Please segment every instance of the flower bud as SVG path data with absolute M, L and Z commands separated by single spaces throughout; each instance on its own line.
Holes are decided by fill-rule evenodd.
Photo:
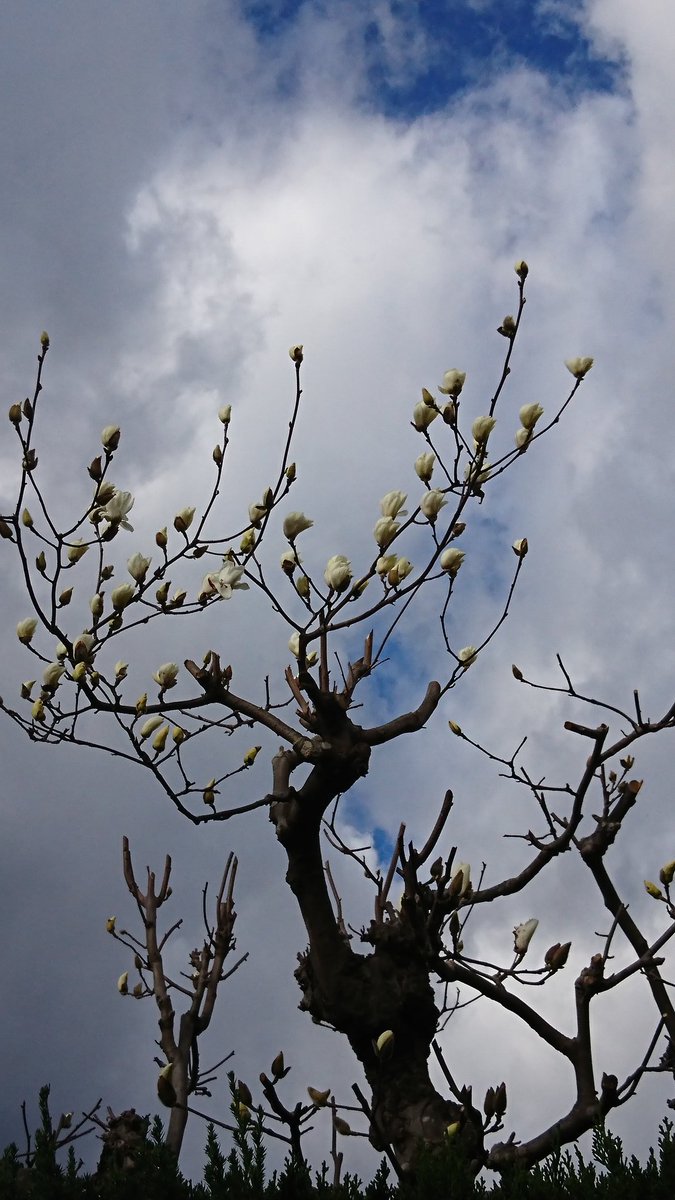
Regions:
M 41 334 L 40 341 L 43 352 L 45 352 L 49 349 L 50 343 L 50 338 L 47 332 L 43 331 Z
M 509 339 L 513 339 L 515 336 L 517 328 L 515 318 L 511 315 L 506 315 L 503 320 L 497 331 L 503 336 Z
M 38 698 L 33 704 L 31 710 L 32 720 L 44 723 L 45 719 L 45 713 L 44 704 L 41 698 Z
M 106 921 L 106 931 L 111 934 L 115 934 L 116 922 L 116 916 L 111 916 Z
M 554 972 L 562 968 L 567 961 L 572 942 L 569 942 L 564 944 L 556 943 L 548 949 L 544 957 L 545 966 L 551 971 Z
M 308 1094 L 313 1104 L 318 1107 L 324 1107 L 327 1105 L 331 1089 L 323 1091 L 318 1090 L 308 1085 L 307 1090 Z
M 231 420 L 231 404 L 227 404 L 218 409 L 218 420 L 224 425 L 228 425 Z
M 390 517 L 381 517 L 376 523 L 373 534 L 377 544 L 381 550 L 385 549 L 393 540 L 400 527 L 399 523 L 395 521 Z
M 74 662 L 82 662 L 86 663 L 91 661 L 93 648 L 95 639 L 91 634 L 84 632 L 76 638 L 73 643 L 73 656 Z
M 290 483 L 295 482 L 297 474 L 296 462 L 291 462 L 284 472 L 286 480 Z
M 60 607 L 65 607 L 70 603 L 72 596 L 74 588 L 70 587 L 65 589 L 59 594 L 58 601 Z
M 55 691 L 58 686 L 65 669 L 61 662 L 54 662 L 47 665 L 43 672 L 43 687 L 51 691 Z
M 476 443 L 480 445 L 486 443 L 496 423 L 495 417 L 487 416 L 482 416 L 475 419 L 472 425 L 472 435 Z
M 380 1034 L 375 1043 L 375 1050 L 377 1055 L 384 1061 L 390 1058 L 393 1053 L 395 1040 L 395 1036 L 393 1031 L 389 1029 Z
M 651 897 L 658 899 L 665 899 L 661 890 L 654 882 L 648 880 L 644 880 L 644 885 L 646 890 Z
M 32 528 L 34 523 L 31 515 L 28 509 L 24 507 L 21 518 L 22 524 L 25 528 Z
M 137 700 L 135 706 L 135 711 L 137 717 L 142 715 L 146 710 L 147 706 L 147 692 L 144 692 Z
M 111 593 L 111 602 L 116 612 L 121 612 L 133 599 L 135 592 L 133 585 L 129 583 L 124 583 L 113 589 Z
M 152 559 L 139 553 L 136 553 L 128 560 L 127 565 L 128 572 L 137 583 L 142 584 L 144 581 Z
M 381 556 L 377 559 L 376 566 L 376 572 L 381 576 L 387 575 L 395 566 L 398 560 L 398 556 L 394 553 L 389 555 Z
M 303 344 L 298 345 L 294 345 L 290 347 L 288 352 L 291 359 L 294 363 L 299 364 L 303 362 L 304 355 L 303 350 Z
M 448 722 L 450 729 L 455 735 L 459 737 L 463 736 L 461 726 L 452 720 Z
M 156 589 L 155 595 L 157 602 L 160 606 L 164 606 L 167 601 L 170 585 L 170 581 L 167 580 Z
M 670 886 L 675 876 L 675 861 L 674 859 L 661 868 L 659 875 L 660 881 L 666 886 Z
M 164 724 L 157 731 L 152 741 L 152 748 L 157 753 L 161 753 L 165 748 L 169 730 L 169 724 Z
M 44 575 L 46 570 L 46 557 L 44 551 L 40 551 L 40 553 L 36 557 L 35 562 L 36 568 L 40 574 Z
M 157 1082 L 157 1094 L 159 1101 L 166 1107 L 171 1108 L 177 1103 L 177 1095 L 173 1084 L 171 1078 L 173 1070 L 173 1062 L 168 1062 L 160 1071 Z
M 431 451 L 421 453 L 414 462 L 414 469 L 419 479 L 424 482 L 428 483 L 431 479 L 435 462 L 435 454 Z
M 121 434 L 120 427 L 113 425 L 109 425 L 104 428 L 101 434 L 101 442 L 104 448 L 110 453 L 114 452 L 117 448 L 119 444 Z
M 85 677 L 87 670 L 87 662 L 82 661 L 75 664 L 72 674 L 72 677 L 75 682 L 79 684 Z
M 518 277 L 523 282 L 529 273 L 529 268 L 527 262 L 523 260 L 519 260 L 514 265 L 514 269 Z
M 8 413 L 8 416 L 11 423 L 18 427 L 22 419 L 22 411 L 20 403 L 15 403 L 10 406 Z
M 447 1126 L 445 1131 L 446 1135 L 450 1140 L 456 1137 L 459 1132 L 461 1127 L 460 1122 L 456 1121 Z
M 70 545 L 67 551 L 67 558 L 70 563 L 73 564 L 77 563 L 84 555 L 88 549 L 88 545 L 82 543 L 82 539 L 77 539 L 74 543 Z
M 184 729 L 178 726 L 175 726 L 172 732 L 172 738 L 175 744 L 178 746 L 186 739 L 187 735 Z
M 457 548 L 451 547 L 441 553 L 440 562 L 441 568 L 453 577 L 457 574 L 465 557 L 465 552 Z
M 117 984 L 117 988 L 118 992 L 122 995 L 128 995 L 128 972 L 125 971 L 118 979 Z
M 147 719 L 140 728 L 140 739 L 145 740 L 156 730 L 163 724 L 163 717 L 158 714 L 154 714 Z
M 249 748 L 245 754 L 243 760 L 243 764 L 246 768 L 252 766 L 262 746 L 254 746 Z
M 518 681 L 523 681 L 523 674 L 519 667 L 515 664 L 512 664 L 512 674 L 514 678 Z
M 168 539 L 167 534 L 167 527 L 163 527 L 162 529 L 156 532 L 155 539 L 157 546 L 163 549 L 167 546 Z
M 186 533 L 193 521 L 196 509 L 193 507 L 186 507 L 175 516 L 173 524 L 177 532 L 182 533 Z
M 283 1051 L 280 1051 L 273 1060 L 271 1066 L 271 1072 L 276 1082 L 286 1074 L 285 1068 Z
M 455 896 L 463 897 L 468 893 L 471 887 L 471 868 L 469 863 L 461 862 L 453 867 L 451 878 L 451 884 L 455 884 L 452 890 Z
M 336 1132 L 342 1136 L 349 1136 L 351 1133 L 351 1129 L 347 1121 L 336 1115 L 333 1117 L 333 1122 Z
M 517 540 L 513 543 L 512 548 L 517 557 L 522 560 L 528 554 L 528 542 L 527 538 L 522 538 Z
M 536 403 L 532 403 L 527 405 L 522 406 L 519 411 L 519 417 L 522 427 L 526 430 L 531 432 L 542 415 L 544 411 L 543 407 Z
M 96 593 L 91 598 L 89 602 L 90 611 L 95 618 L 100 617 L 103 611 L 104 601 L 103 595 L 100 593 Z
M 246 554 L 250 552 L 255 545 L 255 531 L 250 527 L 243 535 L 240 542 L 240 548 L 241 552 Z
M 310 583 L 309 578 L 305 575 L 301 575 L 296 579 L 295 584 L 296 590 L 298 594 L 302 599 L 306 599 L 309 595 L 310 589 Z

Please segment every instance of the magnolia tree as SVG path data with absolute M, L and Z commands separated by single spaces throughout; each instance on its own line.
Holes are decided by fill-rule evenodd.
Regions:
M 288 859 L 286 879 L 303 917 L 308 943 L 295 972 L 304 1011 L 347 1039 L 364 1072 L 370 1095 L 356 1089 L 373 1146 L 387 1153 L 399 1173 L 411 1171 L 422 1148 L 440 1147 L 452 1138 L 475 1170 L 532 1165 L 633 1096 L 646 1071 L 675 1069 L 675 1012 L 662 973 L 664 947 L 675 932 L 674 861 L 646 889 L 662 907 L 665 927 L 655 941 L 644 936 L 611 874 L 609 853 L 641 791 L 632 773 L 634 745 L 649 733 L 675 727 L 675 704 L 659 720 L 644 719 L 637 694 L 630 712 L 578 694 L 561 661 L 561 690 L 603 717 L 601 724 L 565 723 L 579 741 L 579 773 L 571 780 L 539 783 L 530 776 L 519 751 L 508 759 L 477 745 L 515 785 L 530 792 L 539 829 L 524 831 L 522 867 L 506 879 L 486 867 L 474 877 L 445 834 L 454 796 L 448 790 L 423 845 L 407 840 L 404 825 L 392 833 L 392 860 L 381 871 L 339 831 L 339 800 L 367 775 L 371 759 L 432 721 L 442 697 L 457 686 L 504 621 L 528 551 L 525 537 L 513 543 L 513 573 L 496 622 L 478 645 L 454 645 L 448 618 L 462 579 L 466 518 L 562 417 L 592 366 L 592 358 L 570 359 L 571 389 L 549 413 L 533 402 L 521 408 L 515 440 L 492 449 L 525 303 L 526 263 L 518 262 L 518 308 L 498 328 L 506 346 L 501 373 L 485 413 L 468 426 L 462 410 L 464 371 L 448 369 L 436 395 L 424 388 L 411 416 L 422 449 L 413 466 L 420 486 L 412 501 L 399 489 L 382 496 L 370 551 L 357 562 L 334 553 L 320 572 L 307 565 L 298 547 L 311 543 L 313 520 L 288 501 L 297 474 L 292 449 L 301 398 L 302 345 L 290 348 L 296 390 L 276 478 L 226 530 L 217 526 L 214 507 L 230 450 L 231 406 L 220 409 L 221 436 L 213 451 L 213 487 L 202 511 L 186 508 L 156 534 L 152 553 L 130 552 L 134 496 L 109 480 L 122 435 L 116 425 L 102 430 L 102 450 L 88 467 L 92 490 L 85 508 L 59 529 L 40 481 L 36 438 L 48 336 L 43 334 L 34 397 L 8 411 L 22 461 L 16 506 L 1 519 L 6 559 L 14 552 L 32 611 L 16 628 L 32 666 L 15 707 L 3 702 L 4 711 L 36 742 L 94 745 L 143 765 L 188 822 L 217 826 L 235 815 L 268 816 Z M 160 1096 L 172 1109 L 169 1142 L 178 1151 L 191 1098 L 204 1087 L 195 1060 L 197 1038 L 208 1023 L 232 938 L 234 864 L 229 864 L 202 951 L 194 951 L 188 975 L 177 983 L 166 975 L 155 930 L 157 907 L 168 895 L 168 878 L 142 892 L 125 848 L 125 877 L 142 913 L 147 936 L 134 943 L 138 983 L 122 978 L 119 990 L 157 999 L 162 1033 Z M 525 1140 L 498 1140 L 507 1107 L 507 1085 L 497 1077 L 480 1105 L 469 1084 L 458 1084 L 435 1038 L 452 1007 L 477 996 L 498 1007 L 568 1064 L 574 1094 L 557 1121 Z M 566 968 L 570 942 L 537 949 L 535 918 L 518 925 L 506 959 L 481 961 L 475 950 L 482 913 L 525 889 L 567 850 L 576 853 L 594 881 L 611 918 L 586 966 L 567 986 L 569 1034 L 546 1019 L 531 997 Z M 176 617 L 195 620 L 223 601 L 236 610 L 247 590 L 258 590 L 287 642 L 292 662 L 279 679 L 265 678 L 262 699 L 238 695 L 231 665 L 215 646 L 199 661 L 175 662 Z M 369 722 L 369 679 L 380 667 L 423 592 L 437 606 L 440 673 L 406 711 L 382 723 Z M 639 975 L 654 1006 L 654 1031 L 626 1079 L 596 1075 L 590 1011 L 622 982 Z M 322 851 L 322 833 L 373 884 L 373 914 L 358 932 L 347 926 L 338 889 Z M 141 695 L 130 694 L 124 639 L 152 623 L 166 638 L 165 658 Z M 213 777 L 208 743 L 216 740 L 220 757 L 239 729 L 269 731 L 280 747 L 266 764 L 257 742 Z M 280 1057 L 262 1083 L 269 1111 L 291 1123 L 276 1089 L 286 1070 Z M 253 764 L 261 777 L 257 799 L 224 803 Z M 269 532 L 281 528 L 287 546 L 279 562 L 268 558 Z M 174 1037 L 171 996 L 178 988 L 187 1007 Z M 446 1084 L 440 1091 L 429 1073 L 433 1049 Z M 93 731 L 93 717 L 109 721 L 103 745 Z M 514 666 L 514 677 L 525 686 L 539 687 Z M 329 1103 L 329 1093 L 313 1093 L 312 1106 Z M 353 649 L 348 661 L 338 653 L 347 639 Z M 471 740 L 453 721 L 456 738 Z

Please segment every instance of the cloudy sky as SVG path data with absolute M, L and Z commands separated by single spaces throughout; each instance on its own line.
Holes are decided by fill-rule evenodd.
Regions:
M 498 615 L 513 567 L 512 540 L 527 535 L 531 549 L 508 624 L 420 736 L 376 757 L 369 778 L 342 805 L 345 833 L 382 848 L 404 818 L 411 837 L 424 838 L 447 786 L 457 798 L 448 844 L 495 880 L 522 860 L 523 843 L 501 838 L 537 822 L 534 810 L 447 730 L 449 718 L 504 755 L 526 734 L 531 773 L 564 782 L 579 775 L 586 748 L 561 728 L 565 719 L 597 720 L 564 698 L 518 688 L 509 671 L 513 660 L 532 678 L 557 683 L 555 653 L 559 650 L 580 690 L 630 708 L 634 687 L 653 718 L 672 702 L 673 495 L 672 332 L 675 309 L 673 26 L 666 0 L 548 0 L 342 3 L 49 0 L 6 0 L 0 18 L 2 384 L 7 406 L 31 392 L 41 329 L 51 336 L 37 443 L 45 491 L 64 521 L 86 494 L 86 470 L 104 425 L 120 424 L 123 435 L 113 478 L 136 496 L 134 525 L 118 553 L 150 552 L 154 530 L 207 496 L 219 405 L 232 403 L 232 447 L 217 515 L 223 537 L 240 528 L 277 467 L 294 394 L 288 344 L 305 343 L 294 505 L 315 519 L 302 548 L 317 570 L 335 552 L 368 563 L 379 498 L 394 487 L 419 500 L 412 462 L 424 445 L 408 422 L 423 385 L 433 390 L 448 367 L 466 369 L 465 410 L 470 419 L 486 410 L 505 350 L 496 328 L 517 303 L 515 259 L 530 263 L 524 323 L 494 438 L 510 447 L 521 403 L 539 402 L 551 416 L 570 390 L 565 358 L 594 354 L 596 362 L 571 412 L 496 485 L 465 535 L 466 559 L 451 622 L 456 645 L 479 644 Z M 293 1069 L 285 1095 L 293 1103 L 311 1083 L 348 1102 L 357 1072 L 338 1038 L 305 1020 L 291 973 L 305 937 L 283 881 L 284 859 L 264 815 L 197 829 L 182 820 L 142 771 L 93 752 L 35 747 L 4 718 L 1 861 L 3 1060 L 0 1145 L 20 1135 L 20 1102 L 51 1081 L 56 1112 L 94 1103 L 154 1110 L 156 1018 L 151 1006 L 120 1000 L 114 985 L 128 958 L 103 929 L 109 914 L 135 928 L 120 869 L 122 835 L 129 835 L 138 867 L 174 859 L 173 919 L 184 916 L 174 962 L 200 940 L 201 887 L 216 884 L 229 849 L 240 856 L 238 947 L 250 960 L 223 990 L 205 1058 L 234 1051 L 236 1072 L 253 1082 L 282 1046 Z M 537 1046 L 478 1005 L 451 1021 L 444 1043 L 454 1073 L 481 1097 L 488 1084 L 510 1081 L 508 1128 L 528 1137 L 572 1103 L 571 1081 Z M 243 592 L 196 623 L 172 622 L 125 650 L 141 692 L 157 663 L 219 648 L 253 697 L 284 671 L 288 630 Z M 477 945 L 498 955 L 518 921 L 538 915 L 541 946 L 573 939 L 572 961 L 546 1004 L 570 1031 L 573 980 L 609 924 L 571 855 L 533 893 L 475 920 Z M 641 882 L 674 855 L 667 733 L 637 754 L 645 789 L 611 863 L 623 894 L 651 936 L 659 933 L 662 908 L 645 896 Z M 419 703 L 427 680 L 445 672 L 433 609 L 421 607 L 404 627 L 378 683 L 364 693 L 365 721 Z M 639 980 L 621 1002 L 597 1005 L 598 1069 L 624 1076 L 637 1065 L 652 1024 L 642 1018 Z M 13 627 L 28 611 L 7 542 L 2 544 L 3 698 L 12 706 L 30 669 Z M 654 1139 L 670 1084 L 649 1076 L 641 1102 L 616 1114 L 614 1125 L 640 1154 Z M 12 512 L 17 475 L 16 438 L 8 422 L 0 434 L 0 511 Z M 357 928 L 370 916 L 364 881 L 341 865 L 349 920 Z M 264 794 L 269 786 L 267 747 L 232 802 Z M 198 1171 L 205 1130 L 194 1122 L 186 1146 L 186 1169 Z M 359 1141 L 349 1162 L 368 1173 L 377 1160 Z M 285 545 L 279 528 L 269 534 L 270 564 Z M 226 1117 L 225 1086 L 220 1082 L 210 1111 Z M 328 1154 L 328 1130 L 317 1126 L 314 1155 Z

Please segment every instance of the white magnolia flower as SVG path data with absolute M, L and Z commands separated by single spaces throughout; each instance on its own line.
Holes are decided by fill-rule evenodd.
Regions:
M 535 426 L 540 417 L 542 416 L 544 411 L 543 407 L 536 403 L 532 403 L 521 407 L 519 411 L 519 417 L 521 424 L 526 430 L 531 431 Z
M 124 583 L 115 588 L 111 593 L 111 602 L 114 609 L 119 612 L 127 606 L 134 597 L 135 591 L 134 586 L 129 583 Z
M 579 380 L 584 378 L 593 365 L 594 361 L 593 357 L 580 357 L 564 361 L 566 367 L 575 378 Z
M 223 599 L 230 599 L 234 590 L 249 590 L 249 585 L 245 582 L 241 582 L 241 578 L 244 572 L 244 568 L 227 561 L 218 573 L 213 573 L 208 577 L 213 588 Z
M 455 398 L 461 393 L 466 377 L 466 373 L 456 369 L 452 369 L 445 372 L 443 378 L 443 382 L 439 387 L 439 391 L 444 394 L 449 395 Z
M 34 618 L 27 618 L 20 621 L 16 627 L 17 638 L 24 644 L 28 644 L 31 640 L 37 627 L 38 621 Z
M 381 513 L 383 517 L 395 518 L 398 514 L 405 515 L 405 511 L 403 507 L 407 498 L 407 494 L 401 491 L 390 491 L 384 496 L 380 502 Z
M 47 665 L 43 672 L 43 684 L 45 688 L 52 689 L 56 689 L 63 674 L 65 669 L 61 662 L 54 662 Z
M 296 631 L 291 636 L 288 643 L 288 647 L 294 657 L 299 658 L 300 654 L 300 634 Z M 309 668 L 316 663 L 318 659 L 318 654 L 314 651 L 306 654 L 306 664 Z
M 153 675 L 153 678 L 158 684 L 163 691 L 175 686 L 179 669 L 177 664 L 172 662 L 168 662 L 160 666 Z
M 532 918 L 514 928 L 514 950 L 519 956 L 524 956 L 528 948 L 533 935 L 539 923 L 537 919 Z
M 419 432 L 425 431 L 438 415 L 438 409 L 428 406 L 424 401 L 420 401 L 414 406 L 412 423 L 415 429 Z
M 440 567 L 454 577 L 459 570 L 465 557 L 465 552 L 455 547 L 450 547 L 441 553 L 440 562 Z
M 381 576 L 387 575 L 390 570 L 395 566 L 398 560 L 398 556 L 395 554 L 388 555 L 379 557 L 376 563 L 376 572 Z
M 480 416 L 473 421 L 472 428 L 472 435 L 476 443 L 481 444 L 486 442 L 496 423 L 495 418 L 488 416 Z
M 382 549 L 386 548 L 394 538 L 400 527 L 399 523 L 395 521 L 390 517 L 381 517 L 376 523 L 373 533 L 378 546 Z
M 415 471 L 419 479 L 423 482 L 429 482 L 431 479 L 435 462 L 435 453 L 428 451 L 419 455 L 414 464 Z
M 460 650 L 458 654 L 458 658 L 461 665 L 467 670 L 475 661 L 477 654 L 477 649 L 471 645 Z
M 133 528 L 127 520 L 127 516 L 134 504 L 134 497 L 130 492 L 115 490 L 112 496 L 107 502 L 102 510 L 102 516 L 111 523 L 129 531 L 133 531 Z
M 144 556 L 138 552 L 128 560 L 127 565 L 128 572 L 139 584 L 143 583 L 149 567 L 151 563 L 151 558 Z
M 446 505 L 447 501 L 442 492 L 438 488 L 425 493 L 420 502 L 420 508 L 423 514 L 431 523 L 435 522 L 436 518 L 442 507 Z
M 283 532 L 284 536 L 287 540 L 292 541 L 303 531 L 313 526 L 313 520 L 306 517 L 304 513 L 300 512 L 291 512 L 284 518 L 283 525 Z
M 338 554 L 331 557 L 328 562 L 324 574 L 324 578 L 329 587 L 339 593 L 344 591 L 348 586 L 352 577 L 352 573 L 350 561 L 343 555 Z

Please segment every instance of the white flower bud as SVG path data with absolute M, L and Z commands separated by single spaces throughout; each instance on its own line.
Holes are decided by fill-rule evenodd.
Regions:
M 457 548 L 451 547 L 441 553 L 440 562 L 440 567 L 454 577 L 459 570 L 465 557 L 465 552 Z
M 104 428 L 101 434 L 101 442 L 104 448 L 111 452 L 117 449 L 120 440 L 121 432 L 119 427 L 115 425 L 109 425 Z
M 95 639 L 91 634 L 84 632 L 74 640 L 73 647 L 73 658 L 76 663 L 81 662 L 90 662 Z
M 218 409 L 218 418 L 223 425 L 229 424 L 231 417 L 231 405 L 227 404 Z
M 26 645 L 30 643 L 37 627 L 38 621 L 34 618 L 27 618 L 20 621 L 16 627 L 16 633 L 19 640 Z
M 186 507 L 175 515 L 173 524 L 177 532 L 185 533 L 190 527 L 193 521 L 196 509 L 193 507 Z
M 527 538 L 522 538 L 515 541 L 512 546 L 513 551 L 519 559 L 523 559 L 528 554 L 528 542 Z
M 47 665 L 43 672 L 43 685 L 46 689 L 53 690 L 57 688 L 65 669 L 61 663 L 54 662 Z
M 143 724 L 140 729 L 140 736 L 141 740 L 145 740 L 156 730 L 163 724 L 163 717 L 158 714 L 155 714 L 148 718 Z
M 519 260 L 514 265 L 514 270 L 521 281 L 524 281 L 529 272 L 529 268 L 527 262 L 523 260 Z
M 521 426 L 515 434 L 515 444 L 518 449 L 523 449 L 527 446 L 532 434 L 532 430 Z
M 255 531 L 250 527 L 243 535 L 240 541 L 240 551 L 245 554 L 247 554 L 255 547 Z
M 465 895 L 469 888 L 471 883 L 470 874 L 471 876 L 471 868 L 469 863 L 460 862 L 452 869 L 451 881 L 461 875 L 462 881 L 458 894 L 461 897 Z
M 124 583 L 112 590 L 111 597 L 111 602 L 116 612 L 120 612 L 130 603 L 134 596 L 135 592 L 134 586 L 129 583 Z
M 474 439 L 477 444 L 482 444 L 486 442 L 496 423 L 495 418 L 488 416 L 482 416 L 475 419 L 472 425 L 472 434 Z
M 398 560 L 398 556 L 395 554 L 388 555 L 379 557 L 376 564 L 376 572 L 381 576 L 387 575 L 390 570 L 395 566 Z
M 522 426 L 529 431 L 533 430 L 537 422 L 542 415 L 544 411 L 543 407 L 536 403 L 532 403 L 527 405 L 522 406 L 519 411 L 519 418 Z
M 103 611 L 104 601 L 102 593 L 96 593 L 91 598 L 89 602 L 90 611 L 95 618 L 101 616 Z
M 77 539 L 68 547 L 67 554 L 68 561 L 72 564 L 77 563 L 84 555 L 88 549 L 88 545 L 84 544 L 82 539 Z
M 289 346 L 289 356 L 293 362 L 297 364 L 302 363 L 304 357 L 303 350 L 303 344 Z
M 288 647 L 294 657 L 299 658 L 300 654 L 300 634 L 296 631 L 291 636 L 288 643 Z M 316 663 L 318 659 L 318 654 L 313 651 L 306 654 L 306 663 L 309 668 Z
M 429 482 L 431 479 L 435 462 L 435 453 L 428 451 L 419 455 L 414 464 L 415 471 L 419 479 L 423 482 Z

